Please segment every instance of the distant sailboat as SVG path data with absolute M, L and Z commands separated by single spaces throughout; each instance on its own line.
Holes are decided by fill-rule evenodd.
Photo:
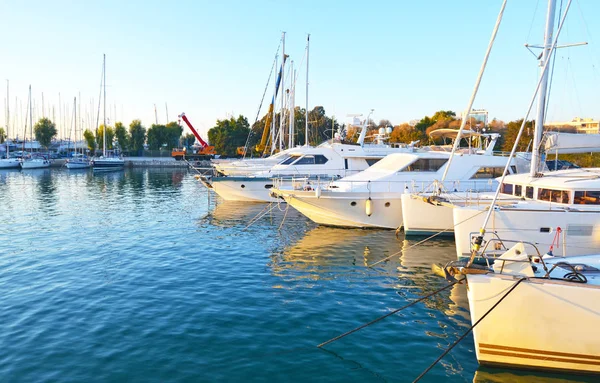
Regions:
M 32 105 L 31 88 L 31 84 L 29 87 L 29 99 L 28 103 L 29 107 L 29 121 L 30 129 L 31 147 L 29 155 L 29 158 L 23 160 L 20 164 L 23 169 L 32 169 L 49 168 L 50 164 L 49 160 L 43 157 L 33 157 L 32 146 L 33 148 L 33 136 L 32 113 Z
M 104 102 L 103 100 L 104 108 L 104 114 L 103 121 L 104 119 L 103 138 L 103 155 L 100 157 L 96 157 L 91 160 L 94 172 L 100 171 L 122 170 L 124 166 L 124 161 L 122 157 L 115 154 L 112 150 L 109 157 L 107 153 L 106 132 L 107 128 L 106 121 L 106 75 L 105 56 L 104 54 L 103 67 L 103 84 Z
M 0 158 L 0 169 L 16 168 L 20 168 L 20 163 L 19 159 L 15 158 L 10 158 L 10 146 L 8 141 L 9 135 L 10 110 L 9 105 L 9 83 L 7 79 L 7 92 L 6 115 L 6 138 L 5 142 L 6 152 L 5 158 Z
M 85 155 L 83 147 L 80 154 L 77 151 L 77 122 L 76 103 L 76 99 L 74 99 L 74 128 L 75 144 L 74 157 L 66 161 L 66 167 L 69 169 L 85 169 L 90 167 L 90 163 L 89 159 Z

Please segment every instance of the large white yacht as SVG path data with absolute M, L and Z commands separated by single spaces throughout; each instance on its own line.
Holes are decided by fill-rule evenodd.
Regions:
M 494 178 L 502 173 L 508 157 L 494 156 L 493 150 L 499 134 L 484 134 L 466 131 L 464 137 L 468 143 L 478 142 L 478 146 L 462 148 L 451 154 L 452 145 L 433 146 L 414 152 L 392 154 L 366 170 L 339 180 L 328 182 L 314 182 L 310 185 L 279 185 L 271 191 L 316 223 L 333 226 L 395 229 L 402 226 L 402 210 L 401 197 L 405 193 L 443 188 L 455 191 L 492 191 L 495 186 Z M 517 156 L 509 170 L 510 173 L 521 171 L 528 167 L 528 161 Z M 433 131 L 437 137 L 456 138 L 457 130 L 447 129 Z M 447 181 L 443 185 L 435 180 L 441 179 L 451 156 L 454 156 L 452 166 L 448 171 Z
M 322 180 L 328 180 L 337 179 L 366 169 L 389 154 L 415 151 L 414 146 L 417 142 L 394 147 L 385 143 L 390 130 L 381 129 L 375 138 L 375 143 L 365 143 L 368 117 L 362 124 L 360 135 L 356 144 L 342 143 L 339 138 L 335 138 L 316 147 L 308 149 L 304 147 L 288 151 L 281 161 L 267 170 L 239 176 L 215 176 L 211 177 L 203 176 L 199 178 L 205 186 L 212 189 L 225 200 L 263 202 L 273 202 L 279 200 L 271 195 L 271 189 L 274 185 L 274 178 L 284 178 L 295 185 Z
M 312 146 L 297 146 L 297 147 L 286 149 L 265 158 L 249 158 L 234 160 L 213 160 L 212 164 L 218 174 L 224 176 L 246 176 L 255 173 L 268 170 L 282 161 L 291 153 L 302 153 L 313 148 Z

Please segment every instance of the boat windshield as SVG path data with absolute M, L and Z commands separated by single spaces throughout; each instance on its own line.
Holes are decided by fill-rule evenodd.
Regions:
M 280 161 L 280 165 L 288 165 L 292 163 L 297 160 L 297 159 L 301 157 L 300 155 L 293 155 L 286 158 L 286 159 L 281 162 Z

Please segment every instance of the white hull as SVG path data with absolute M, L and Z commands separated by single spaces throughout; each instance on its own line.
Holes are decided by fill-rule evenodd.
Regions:
M 90 163 L 87 161 L 70 161 L 66 163 L 66 167 L 69 169 L 85 169 L 90 167 Z
M 470 206 L 482 208 L 490 205 L 493 197 L 493 193 L 476 193 L 464 192 L 462 193 L 444 194 L 440 195 L 447 201 L 442 202 L 429 198 L 432 194 L 402 194 L 402 203 L 403 225 L 405 235 L 409 236 L 414 235 L 418 236 L 431 235 L 439 233 L 442 236 L 454 236 L 454 227 L 453 208 L 460 207 Z M 507 199 L 500 195 L 500 203 Z M 516 198 L 509 198 L 514 202 Z
M 405 235 L 429 235 L 440 232 L 447 235 L 454 235 L 453 222 L 452 207 L 445 204 L 436 205 L 426 201 L 427 197 L 405 193 L 401 198 L 404 231 Z
M 211 187 L 219 196 L 228 201 L 264 202 L 277 202 L 278 200 L 270 196 L 270 190 L 274 183 L 272 179 L 253 179 L 249 178 L 237 179 L 228 179 L 226 177 L 221 179 L 215 179 L 208 181 Z
M 30 160 L 24 160 L 21 164 L 21 168 L 24 169 L 32 169 L 49 168 L 50 166 L 50 161 L 46 160 L 38 159 L 32 159 Z
M 17 159 L 10 158 L 8 159 L 0 159 L 0 169 L 19 168 L 20 166 L 20 161 Z
M 600 247 L 600 223 L 598 219 L 598 213 L 593 211 L 569 211 L 561 209 L 543 210 L 526 209 L 527 204 L 523 204 L 522 208 L 508 208 L 493 211 L 486 231 L 485 240 L 498 237 L 504 240 L 517 240 L 526 236 L 529 243 L 535 243 L 540 252 L 547 252 L 557 237 L 560 241 L 559 246 L 554 246 L 553 253 L 557 256 L 575 256 L 596 253 Z M 454 227 L 456 248 L 458 257 L 468 257 L 471 253 L 471 241 L 473 236 L 477 236 L 482 225 L 486 214 L 485 210 L 472 208 L 452 208 L 454 224 L 461 223 Z M 528 253 L 535 254 L 535 249 L 527 247 Z M 561 228 L 561 233 L 557 236 L 557 228 Z
M 399 193 L 371 193 L 371 216 L 367 215 L 367 202 L 368 196 L 363 193 L 355 193 L 351 192 L 337 193 L 322 191 L 320 197 L 316 197 L 318 192 L 314 191 L 297 191 L 283 192 L 284 199 L 293 207 L 307 217 L 318 224 L 345 227 L 395 229 L 402 226 L 402 207 Z M 335 198 L 329 198 L 330 193 Z
M 596 285 L 544 279 L 530 279 L 522 282 L 486 317 L 473 330 L 477 359 L 481 364 L 510 366 L 528 368 L 600 373 L 600 342 L 597 335 L 600 318 L 600 286 Z M 519 280 L 511 275 L 488 274 L 480 275 L 468 275 L 468 295 L 472 324 L 477 321 Z

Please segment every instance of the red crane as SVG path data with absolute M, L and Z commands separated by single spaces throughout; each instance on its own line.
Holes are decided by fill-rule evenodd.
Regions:
M 186 157 L 189 159 L 208 159 L 215 155 L 216 153 L 213 146 L 209 146 L 207 142 L 203 140 L 199 134 L 192 125 L 183 112 L 178 118 L 183 119 L 198 141 L 202 148 L 195 153 L 191 154 L 187 153 L 186 148 L 173 148 L 172 155 L 176 160 L 180 160 Z
M 183 113 L 177 117 L 183 120 L 187 125 L 194 135 L 199 142 L 202 147 L 203 148 L 207 147 L 208 143 L 203 140 L 199 134 L 192 125 L 186 116 L 185 113 Z

